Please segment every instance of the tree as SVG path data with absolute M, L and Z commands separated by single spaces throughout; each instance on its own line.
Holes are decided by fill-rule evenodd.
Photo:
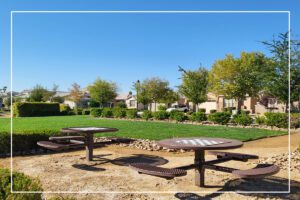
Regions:
M 285 33 L 278 34 L 278 38 L 275 38 L 271 41 L 267 41 L 261 42 L 266 45 L 272 54 L 272 68 L 269 73 L 266 84 L 265 90 L 271 95 L 275 97 L 286 105 L 286 112 L 288 111 L 289 101 L 289 82 L 288 78 L 289 72 L 289 32 Z M 290 60 L 290 81 L 291 101 L 295 101 L 299 98 L 300 84 L 300 53 L 299 49 L 300 45 L 300 41 L 295 40 L 291 40 L 290 47 L 291 45 L 290 51 L 291 55 Z
M 194 71 L 187 71 L 183 69 L 183 68 L 179 66 L 179 70 L 182 74 L 182 83 L 179 87 L 179 92 L 186 97 L 192 102 L 196 105 L 196 109 L 198 109 L 198 104 L 205 102 L 207 100 L 208 86 L 208 72 L 209 71 L 204 68 L 200 67 L 198 70 Z
M 159 102 L 164 103 L 168 104 L 173 103 L 177 101 L 178 101 L 179 97 L 179 94 L 171 89 L 170 89 L 166 91 L 165 95 L 161 101 Z
M 76 83 L 73 83 L 71 88 L 70 90 L 69 88 L 70 92 L 69 96 L 71 100 L 75 102 L 76 106 L 77 106 L 77 105 L 80 101 L 83 95 L 83 93 L 82 93 L 80 85 Z
M 141 92 L 139 93 L 143 93 L 144 100 L 150 100 L 150 102 L 154 102 L 155 106 L 155 112 L 156 110 L 156 103 L 161 102 L 163 102 L 165 99 L 165 95 L 170 92 L 171 89 L 169 87 L 169 82 L 156 77 L 153 78 L 147 79 L 142 82 L 141 87 Z
M 11 96 L 6 97 L 8 98 L 4 98 L 4 102 L 3 102 L 6 107 L 9 108 L 11 105 Z M 19 97 L 12 97 L 12 103 L 19 102 L 21 102 L 21 98 Z
M 101 107 L 102 107 L 106 104 L 111 102 L 116 98 L 118 87 L 117 89 L 117 84 L 113 82 L 110 82 L 97 78 L 94 83 L 88 86 L 88 90 L 92 99 L 99 102 Z
M 138 82 L 134 82 L 133 84 L 133 88 L 136 92 L 136 98 L 138 103 L 142 103 L 144 106 L 144 110 L 145 108 L 145 106 L 149 104 L 150 102 L 151 104 L 151 99 L 150 95 L 147 91 L 145 87 L 144 81 L 143 83 Z M 129 93 L 131 95 L 132 95 L 132 91 L 131 94 Z
M 45 88 L 42 86 L 38 84 L 31 90 L 29 97 L 29 101 L 34 102 L 42 102 L 47 101 L 47 99 L 49 96 L 49 91 Z
M 242 52 L 239 58 L 235 58 L 231 55 L 227 55 L 224 59 L 216 61 L 213 65 L 211 70 L 209 74 L 209 89 L 214 93 L 218 95 L 223 95 L 227 98 L 231 99 L 235 99 L 237 103 L 237 110 L 241 110 L 241 101 L 245 99 L 247 95 L 251 97 L 257 97 L 259 92 L 263 89 L 265 83 L 266 77 L 269 72 L 270 67 L 270 60 L 265 57 L 264 54 L 256 52 L 250 53 Z

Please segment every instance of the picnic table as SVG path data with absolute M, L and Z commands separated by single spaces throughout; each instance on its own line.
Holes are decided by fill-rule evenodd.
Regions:
M 94 144 L 93 135 L 96 133 L 115 132 L 119 130 L 117 128 L 101 127 L 69 127 L 67 128 L 62 128 L 61 131 L 62 133 L 73 134 L 78 134 L 83 135 L 85 136 L 85 140 L 86 156 L 86 160 L 88 161 L 92 161 L 93 159 L 93 152 Z
M 230 173 L 241 178 L 260 178 L 271 175 L 278 173 L 279 169 L 276 165 L 262 164 L 252 169 L 245 170 L 241 170 L 233 168 L 226 167 L 215 165 L 222 163 L 233 160 L 245 162 L 249 159 L 256 159 L 259 157 L 255 155 L 225 152 L 215 151 L 209 152 L 217 157 L 217 159 L 208 161 L 205 160 L 205 150 L 221 150 L 238 148 L 243 146 L 243 142 L 236 140 L 220 138 L 198 137 L 192 137 L 190 138 L 175 138 L 162 140 L 157 142 L 159 146 L 165 147 L 171 149 L 177 149 L 192 150 L 195 152 L 194 163 L 189 165 L 172 168 L 171 169 L 147 165 L 142 163 L 132 164 L 131 167 L 141 173 L 157 176 L 170 179 L 179 176 L 183 176 L 187 174 L 186 170 L 195 169 L 195 185 L 202 187 L 204 187 L 205 183 L 205 169 L 213 170 Z

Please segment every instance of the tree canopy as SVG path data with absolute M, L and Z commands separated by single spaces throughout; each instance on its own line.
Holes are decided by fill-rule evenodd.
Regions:
M 235 99 L 239 102 L 244 99 L 248 95 L 252 97 L 257 97 L 258 93 L 263 89 L 266 82 L 266 77 L 269 72 L 270 68 L 270 60 L 266 58 L 264 54 L 258 52 L 254 52 L 250 53 L 242 52 L 238 58 L 236 58 L 232 55 L 226 55 L 225 59 L 218 60 L 214 63 L 211 70 L 209 76 L 210 86 L 210 91 L 218 95 L 223 95 L 227 98 L 231 99 Z
M 269 75 L 266 84 L 265 90 L 271 95 L 275 97 L 280 101 L 285 103 L 287 108 L 289 104 L 289 92 L 288 94 L 289 88 L 289 32 L 277 35 L 279 36 L 270 41 L 265 41 L 261 43 L 267 46 L 270 51 L 272 55 L 272 66 L 271 64 L 272 69 L 269 71 Z M 294 101 L 298 99 L 300 88 L 300 53 L 299 49 L 300 45 L 300 41 L 295 40 L 291 40 L 290 47 L 290 51 L 291 55 L 290 60 L 290 81 L 291 101 Z
M 109 82 L 98 78 L 94 81 L 94 83 L 88 86 L 88 90 L 92 99 L 99 102 L 102 107 L 106 104 L 112 102 L 115 98 L 117 96 L 117 92 L 118 88 L 117 89 L 117 84 L 113 82 Z
M 182 83 L 179 87 L 179 92 L 186 97 L 192 102 L 197 105 L 197 104 L 205 102 L 207 100 L 208 84 L 208 70 L 202 67 L 194 71 L 189 70 L 187 71 L 185 70 L 181 67 L 179 67 L 179 71 L 182 72 Z

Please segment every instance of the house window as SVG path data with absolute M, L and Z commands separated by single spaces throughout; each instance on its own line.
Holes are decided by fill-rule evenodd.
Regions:
M 224 102 L 225 103 L 224 107 L 235 107 L 235 100 L 233 99 L 225 99 Z
M 130 100 L 129 102 L 129 106 L 132 107 L 134 107 L 136 105 L 136 101 L 134 100 Z
M 274 98 L 268 98 L 268 107 L 273 108 L 277 107 L 276 106 L 276 99 Z

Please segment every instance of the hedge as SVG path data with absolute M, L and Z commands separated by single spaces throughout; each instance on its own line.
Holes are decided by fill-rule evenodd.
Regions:
M 111 108 L 105 108 L 102 110 L 101 117 L 105 117 L 108 118 L 113 117 L 113 113 Z
M 239 125 L 246 126 L 251 125 L 253 122 L 254 121 L 249 115 L 245 114 L 237 114 L 239 115 L 234 115 L 233 120 L 233 121 Z
M 211 121 L 215 123 L 224 125 L 228 123 L 230 121 L 231 113 L 227 112 L 217 112 L 210 114 L 208 117 L 209 121 Z
M 13 115 L 16 117 L 26 117 L 45 116 L 56 116 L 60 115 L 60 108 L 59 103 L 53 103 L 33 102 L 15 102 L 13 106 Z
M 13 152 L 20 152 L 29 151 L 33 149 L 38 149 L 37 142 L 40 141 L 47 141 L 50 136 L 59 135 L 59 132 L 55 131 L 45 130 L 43 131 L 35 132 L 31 131 L 27 131 L 23 133 L 13 133 L 13 143 L 12 148 L 13 146 Z M 11 134 L 7 132 L 0 132 L 0 154 L 9 154 L 11 150 L 10 147 Z
M 190 117 L 190 119 L 193 121 L 201 122 L 202 121 L 206 121 L 207 120 L 207 116 L 206 116 L 205 112 L 197 112 L 193 113 Z
M 271 126 L 275 126 L 279 128 L 287 128 L 288 126 L 288 115 L 285 113 L 273 113 L 267 112 L 269 113 L 265 113 L 266 121 L 265 120 L 266 125 Z
M 96 117 L 100 117 L 102 113 L 102 110 L 104 109 L 100 108 L 91 108 L 90 113 L 91 116 Z
M 114 118 L 122 118 L 126 117 L 126 110 L 124 108 L 118 107 L 114 107 L 116 108 L 112 108 L 114 109 L 112 110 Z
M 130 119 L 133 119 L 138 117 L 137 112 L 137 110 L 135 109 L 128 109 L 126 112 L 126 117 Z
M 178 122 L 182 122 L 182 121 L 186 120 L 186 117 L 184 113 L 180 111 L 176 110 L 172 110 L 170 113 L 170 119 L 175 120 Z
M 0 169 L 0 199 L 3 200 L 41 200 L 42 198 L 42 194 L 40 193 L 34 193 L 12 194 L 11 191 L 11 177 L 10 170 L 6 169 Z M 33 179 L 27 176 L 22 173 L 17 172 L 13 172 L 13 177 L 12 175 L 13 181 L 13 190 L 16 191 L 43 191 L 42 187 L 39 180 L 37 179 Z
M 169 114 L 165 111 L 155 111 L 157 112 L 153 112 L 153 117 L 157 120 L 163 120 L 168 118 L 169 116 Z
M 152 112 L 148 110 L 144 110 L 146 111 L 143 111 L 142 116 L 141 114 L 142 119 L 148 120 L 148 119 L 152 118 Z

